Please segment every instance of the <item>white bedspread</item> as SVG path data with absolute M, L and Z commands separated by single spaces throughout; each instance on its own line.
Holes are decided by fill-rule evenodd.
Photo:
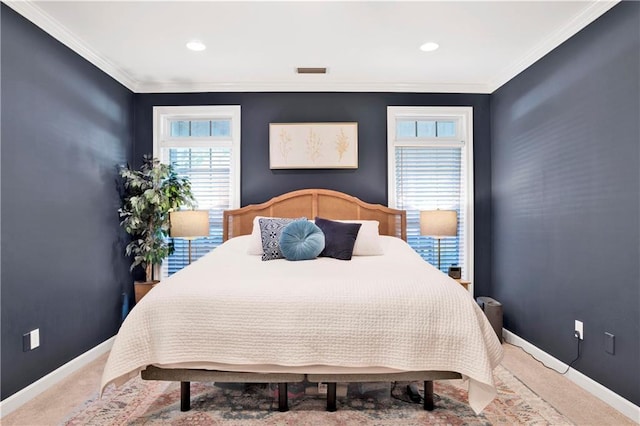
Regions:
M 121 384 L 148 365 L 171 366 L 217 363 L 241 365 L 251 372 L 250 365 L 304 366 L 381 367 L 404 371 L 442 370 L 459 372 L 469 380 L 469 404 L 477 414 L 496 396 L 492 372 L 502 359 L 502 348 L 485 316 L 468 292 L 460 285 L 423 260 L 401 239 L 382 236 L 385 256 L 358 256 L 346 261 L 324 258 L 295 262 L 284 260 L 261 261 L 260 256 L 246 255 L 249 236 L 233 238 L 188 267 L 161 282 L 130 312 L 117 335 L 102 377 L 101 391 L 110 383 Z

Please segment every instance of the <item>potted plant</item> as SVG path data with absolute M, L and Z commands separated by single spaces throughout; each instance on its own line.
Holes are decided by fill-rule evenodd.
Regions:
M 127 256 L 133 256 L 133 261 L 129 270 L 133 270 L 140 265 L 145 271 L 145 282 L 135 282 L 136 302 L 158 282 L 154 277 L 154 266 L 159 264 L 174 251 L 173 242 L 168 240 L 170 223 L 168 214 L 182 205 L 193 207 L 195 203 L 189 178 L 178 176 L 172 164 L 163 164 L 157 159 L 150 156 L 144 156 L 142 165 L 138 170 L 125 166 L 121 167 L 119 173 L 122 179 L 123 188 L 122 207 L 118 210 L 121 220 L 121 225 L 132 238 L 125 250 Z

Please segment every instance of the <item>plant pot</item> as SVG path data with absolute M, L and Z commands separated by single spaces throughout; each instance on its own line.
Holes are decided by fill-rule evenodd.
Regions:
M 149 281 L 145 282 L 137 281 L 134 282 L 135 298 L 135 302 L 137 303 L 160 281 L 156 280 L 152 280 L 154 281 Z

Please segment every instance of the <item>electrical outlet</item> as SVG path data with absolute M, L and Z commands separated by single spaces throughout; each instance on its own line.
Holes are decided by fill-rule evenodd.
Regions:
M 36 329 L 30 332 L 31 336 L 30 338 L 31 350 L 32 350 L 40 346 L 40 336 L 39 329 Z
M 579 334 L 578 335 L 579 339 L 582 340 L 584 339 L 583 324 L 583 322 L 578 320 L 575 320 L 575 324 L 574 331 Z
M 328 390 L 328 387 L 327 383 L 318 383 L 318 394 L 327 394 Z
M 26 352 L 35 349 L 40 346 L 40 338 L 39 329 L 35 329 L 23 335 L 23 352 Z

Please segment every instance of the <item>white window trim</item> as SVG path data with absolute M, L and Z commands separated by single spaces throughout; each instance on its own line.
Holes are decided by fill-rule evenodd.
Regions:
M 161 156 L 162 148 L 169 147 L 179 147 L 182 142 L 186 142 L 190 147 L 209 147 L 214 143 L 218 146 L 230 146 L 232 150 L 232 162 L 233 170 L 230 177 L 232 190 L 232 196 L 230 202 L 232 208 L 240 208 L 240 201 L 241 153 L 240 149 L 241 133 L 241 109 L 240 105 L 222 106 L 210 105 L 212 106 L 153 106 L 153 157 L 165 161 Z M 177 120 L 218 119 L 231 119 L 231 138 L 218 136 L 206 138 L 170 138 L 170 120 Z M 162 265 L 155 265 L 154 276 L 160 277 Z
M 179 147 L 181 142 L 186 142 L 193 147 L 203 147 L 210 146 L 212 141 L 219 146 L 230 146 L 232 150 L 232 159 L 233 171 L 231 175 L 232 187 L 233 189 L 231 203 L 232 208 L 240 208 L 240 152 L 241 130 L 241 107 L 237 105 L 223 106 L 210 105 L 206 106 L 153 106 L 153 156 L 160 159 L 161 149 L 165 147 Z M 218 136 L 207 138 L 170 138 L 170 120 L 178 119 L 182 120 L 213 119 L 217 118 L 226 119 L 231 119 L 231 138 Z
M 473 154 L 473 107 L 411 107 L 389 106 L 387 110 L 387 147 L 388 169 L 387 173 L 388 181 L 388 206 L 396 208 L 395 191 L 395 146 L 404 146 L 459 147 L 464 143 L 463 154 L 467 163 L 466 172 L 466 200 L 465 211 L 466 217 L 464 254 L 467 266 L 465 279 L 471 281 L 472 285 L 470 290 L 473 295 L 474 271 L 474 190 L 473 171 L 474 167 Z M 400 119 L 422 119 L 429 118 L 453 119 L 457 121 L 462 142 L 457 138 L 415 138 L 410 141 L 396 138 L 396 121 Z

